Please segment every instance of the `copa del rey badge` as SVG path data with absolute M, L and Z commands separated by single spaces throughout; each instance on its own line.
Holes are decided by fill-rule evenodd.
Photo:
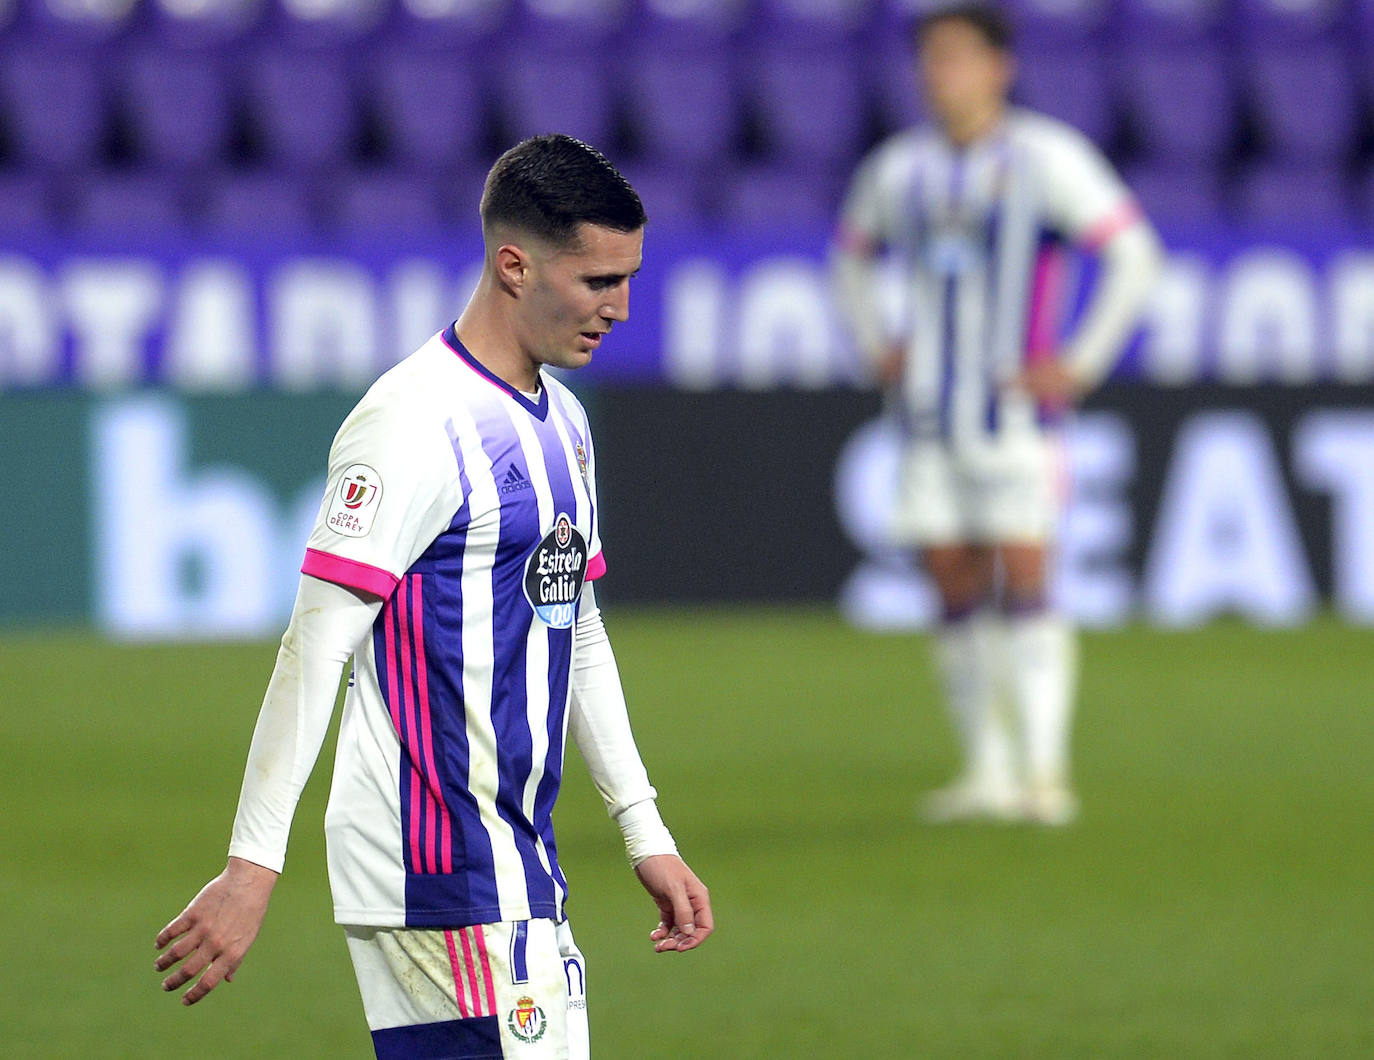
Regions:
M 331 530 L 344 536 L 355 537 L 365 536 L 371 529 L 381 500 L 382 484 L 380 475 L 370 466 L 363 464 L 355 464 L 346 468 L 332 497 L 326 523 Z
M 581 533 L 566 513 L 559 513 L 552 527 L 529 556 L 525 567 L 524 589 L 528 601 L 538 617 L 552 628 L 567 629 L 573 625 L 577 605 L 587 568 L 587 544 Z

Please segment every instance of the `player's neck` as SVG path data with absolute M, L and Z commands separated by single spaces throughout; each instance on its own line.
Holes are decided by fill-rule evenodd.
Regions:
M 998 100 L 989 105 L 957 115 L 950 115 L 942 123 L 945 136 L 959 148 L 966 148 L 984 139 L 993 133 L 1002 122 L 1006 109 L 1005 102 Z
M 504 326 L 481 302 L 480 297 L 474 296 L 457 321 L 455 327 L 456 334 L 466 350 L 492 374 L 515 389 L 527 395 L 539 391 L 539 364 L 524 353 L 509 327 Z

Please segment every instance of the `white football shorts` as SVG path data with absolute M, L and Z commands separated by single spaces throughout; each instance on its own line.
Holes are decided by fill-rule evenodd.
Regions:
M 584 961 L 567 924 L 539 919 L 450 929 L 385 928 L 345 926 L 347 940 L 378 1060 L 436 1060 L 440 1058 L 527 1058 L 531 1060 L 589 1060 Z
M 1067 486 L 1059 443 L 1051 437 L 1035 436 L 998 439 L 995 443 L 964 447 L 924 440 L 911 443 L 902 455 L 892 529 L 893 544 L 918 548 L 967 543 L 991 545 L 1044 542 L 1055 533 Z

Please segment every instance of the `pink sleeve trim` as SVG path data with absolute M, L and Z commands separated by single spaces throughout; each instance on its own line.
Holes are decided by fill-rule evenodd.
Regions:
M 313 549 L 308 548 L 301 569 L 303 573 L 350 588 L 366 591 L 384 599 L 389 598 L 399 583 L 399 578 L 380 568 Z
M 1100 249 L 1121 232 L 1133 226 L 1143 218 L 1143 213 L 1139 205 L 1134 199 L 1130 199 L 1088 228 L 1080 238 L 1080 243 L 1086 249 L 1094 251 Z
M 599 552 L 589 560 L 588 565 L 586 579 L 588 581 L 596 580 L 604 576 L 607 570 L 607 566 L 603 552 Z

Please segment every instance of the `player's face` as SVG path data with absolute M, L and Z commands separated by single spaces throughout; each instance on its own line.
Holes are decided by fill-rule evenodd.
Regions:
M 961 126 L 973 115 L 981 114 L 1004 103 L 1010 88 L 1012 69 L 1011 60 L 1005 53 L 992 46 L 974 25 L 955 19 L 934 23 L 925 30 L 918 44 L 918 66 L 926 100 L 938 121 L 948 126 Z
M 585 223 L 579 230 L 579 238 L 569 247 L 548 250 L 534 258 L 526 302 L 524 347 L 536 362 L 560 368 L 578 368 L 586 365 L 613 324 L 629 319 L 629 280 L 641 268 L 643 229 L 627 233 Z

